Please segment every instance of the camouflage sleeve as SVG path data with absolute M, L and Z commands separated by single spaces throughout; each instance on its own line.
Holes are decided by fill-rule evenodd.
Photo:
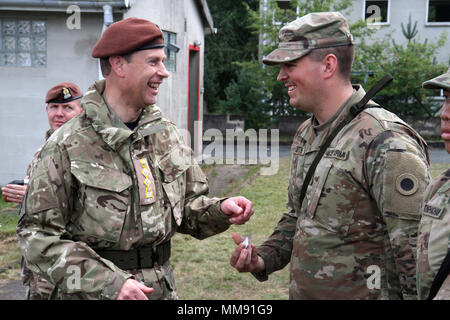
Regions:
M 186 233 L 191 235 L 198 239 L 203 239 L 222 232 L 228 229 L 231 224 L 229 220 L 230 217 L 221 211 L 220 206 L 221 202 L 227 198 L 207 197 L 208 189 L 208 182 L 206 176 L 197 164 L 192 164 L 186 171 L 184 176 L 186 189 L 185 193 L 183 221 L 177 231 L 182 233 Z
M 66 227 L 71 217 L 73 200 L 72 191 L 74 185 L 70 171 L 70 162 L 56 144 L 48 142 L 42 150 L 30 181 L 17 229 L 17 233 L 20 247 L 30 269 L 40 275 L 51 283 L 64 295 L 84 299 L 115 299 L 126 279 L 132 277 L 110 262 L 101 258 L 91 248 L 81 241 L 76 242 L 71 240 L 71 236 Z
M 393 265 L 387 265 L 386 270 L 388 277 L 399 279 L 392 282 L 398 284 L 398 289 L 402 294 L 404 299 L 417 299 L 415 263 L 416 259 L 416 246 L 421 204 L 426 187 L 430 180 L 428 164 L 428 151 L 420 147 L 418 143 L 407 134 L 394 131 L 384 131 L 371 142 L 367 150 L 364 166 L 366 177 L 372 198 L 376 201 L 378 208 L 382 215 L 382 224 L 386 224 L 390 244 L 386 245 L 393 258 Z
M 264 281 L 268 279 L 268 275 L 285 267 L 290 262 L 297 219 L 294 212 L 284 214 L 278 223 L 272 234 L 261 246 L 257 247 L 258 255 L 264 260 L 265 268 L 263 272 L 252 274 L 260 281 Z

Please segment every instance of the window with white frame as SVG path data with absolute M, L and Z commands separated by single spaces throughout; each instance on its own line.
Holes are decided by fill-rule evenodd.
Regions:
M 177 51 L 171 46 L 168 45 L 171 44 L 175 44 L 176 46 L 176 33 L 171 32 L 167 31 L 163 31 L 164 38 L 166 47 L 164 48 L 165 52 L 167 58 L 164 63 L 167 70 L 172 72 L 176 71 L 176 55 Z
M 377 24 L 389 24 L 389 18 L 390 0 L 365 0 L 364 11 L 364 20 L 370 23 Z
M 431 23 L 431 24 L 435 23 L 440 24 L 450 24 L 450 1 L 448 0 L 428 0 L 427 7 L 427 23 Z
M 11 67 L 45 67 L 47 63 L 47 49 L 46 26 L 46 22 L 37 20 L 7 19 L 0 18 L 0 66 Z

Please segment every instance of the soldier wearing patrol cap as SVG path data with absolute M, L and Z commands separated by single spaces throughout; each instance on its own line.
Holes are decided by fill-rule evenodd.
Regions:
M 450 248 L 450 214 L 449 210 L 450 206 L 450 168 L 432 181 L 426 190 L 422 208 L 422 217 L 420 222 L 419 229 L 417 252 L 417 286 L 419 299 L 423 300 L 425 299 L 450 300 L 450 286 L 449 265 L 450 261 L 448 255 Z M 447 72 L 433 79 L 427 81 L 423 83 L 423 87 L 427 89 L 439 89 L 443 90 L 445 100 L 441 112 L 441 129 L 446 151 L 450 154 L 450 67 Z
M 287 209 L 270 238 L 258 247 L 252 245 L 251 258 L 246 260 L 250 250 L 245 249 L 239 234 L 232 234 L 237 246 L 229 263 L 241 272 L 251 272 L 260 281 L 266 280 L 269 274 L 290 264 L 289 299 L 416 299 L 415 261 L 417 233 L 423 192 L 429 180 L 427 144 L 414 130 L 395 115 L 382 108 L 370 99 L 374 90 L 370 90 L 368 96 L 360 85 L 351 85 L 350 78 L 354 52 L 354 42 L 345 18 L 338 12 L 320 12 L 308 14 L 284 26 L 279 33 L 279 47 L 262 60 L 266 65 L 280 65 L 278 79 L 287 87 L 291 106 L 312 113 L 312 117 L 300 125 L 293 142 Z
M 130 18 L 112 24 L 103 34 L 93 49 L 92 56 L 99 59 L 105 80 L 95 81 L 81 102 L 85 112 L 55 133 L 42 149 L 39 161 L 32 176 L 17 229 L 20 246 L 30 268 L 55 286 L 50 298 L 65 299 L 176 299 L 177 295 L 170 258 L 170 240 L 176 231 L 202 239 L 226 230 L 232 224 L 244 224 L 253 212 L 252 203 L 244 197 L 220 198 L 207 198 L 208 186 L 206 177 L 194 159 L 192 150 L 186 146 L 180 133 L 174 124 L 164 117 L 155 103 L 160 85 L 169 75 L 163 63 L 165 59 L 163 34 L 157 25 L 144 19 Z
M 76 84 L 69 82 L 64 82 L 54 86 L 48 90 L 45 99 L 47 115 L 50 129 L 45 133 L 45 141 L 60 127 L 83 111 L 81 105 L 82 91 Z M 48 298 L 53 287 L 50 283 L 27 268 L 25 261 L 22 256 L 21 263 L 21 275 L 23 282 L 27 287 L 26 299 L 31 300 L 44 300 Z M 36 165 L 41 149 L 40 147 L 34 155 L 32 160 L 27 169 L 26 176 L 24 180 L 24 185 L 9 184 L 2 188 L 2 195 L 5 201 L 17 202 L 21 204 L 26 193 L 28 180 L 32 173 L 33 169 Z

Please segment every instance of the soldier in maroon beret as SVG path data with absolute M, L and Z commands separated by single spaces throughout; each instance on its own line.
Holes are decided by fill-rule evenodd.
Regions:
M 53 132 L 58 129 L 68 121 L 82 112 L 81 104 L 82 92 L 80 88 L 75 84 L 70 82 L 63 82 L 52 87 L 47 93 L 45 97 L 46 109 L 50 129 L 45 133 L 45 141 L 49 138 Z M 50 283 L 40 276 L 34 273 L 27 267 L 24 259 L 22 257 L 21 264 L 21 275 L 23 283 L 27 288 L 26 299 L 31 300 L 47 300 L 53 288 Z M 21 204 L 26 193 L 28 185 L 28 180 L 32 173 L 32 171 L 38 160 L 41 148 L 39 148 L 28 167 L 26 175 L 24 180 L 14 181 L 2 188 L 2 196 L 4 201 L 11 202 L 15 202 Z
M 68 121 L 83 111 L 81 105 L 82 91 L 76 84 L 69 82 L 64 82 L 54 86 L 50 89 L 48 91 L 45 98 L 46 110 L 50 129 L 45 133 L 45 141 L 49 138 L 52 133 Z M 11 202 L 21 203 L 26 192 L 26 185 L 9 184 L 2 188 L 2 196 L 4 201 Z M 28 168 L 25 182 L 27 180 L 30 174 L 31 164 Z M 32 164 L 35 158 L 36 159 L 40 149 L 35 155 Z
M 116 299 L 121 300 L 177 299 L 172 267 L 170 261 L 172 236 L 177 232 L 188 234 L 201 239 L 223 232 L 232 224 L 244 224 L 253 213 L 253 204 L 244 197 L 219 198 L 207 196 L 208 186 L 206 177 L 195 160 L 191 149 L 184 143 L 182 135 L 173 122 L 164 117 L 155 103 L 161 83 L 170 75 L 165 68 L 164 37 L 158 26 L 147 20 L 130 18 L 112 24 L 105 31 L 93 49 L 92 56 L 99 59 L 104 79 L 93 83 L 81 102 L 85 113 L 59 130 L 43 148 L 41 154 L 45 155 L 35 169 L 24 204 L 23 214 L 17 230 L 21 248 L 30 267 L 55 285 L 54 297 L 58 299 Z
M 71 119 L 82 112 L 81 103 L 82 93 L 80 88 L 75 84 L 68 82 L 63 82 L 51 88 L 47 93 L 45 101 L 47 103 L 46 110 L 47 111 L 50 130 L 54 131 Z

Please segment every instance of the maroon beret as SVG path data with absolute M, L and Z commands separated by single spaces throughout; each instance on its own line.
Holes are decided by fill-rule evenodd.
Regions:
M 76 84 L 68 82 L 64 82 L 59 84 L 58 84 L 53 87 L 47 92 L 45 100 L 46 103 L 64 103 L 68 102 L 82 98 L 82 92 L 80 88 Z
M 123 55 L 131 53 L 135 51 L 164 47 L 164 38 L 161 30 L 157 25 L 147 20 L 135 18 L 127 18 L 127 19 L 116 22 L 110 25 L 103 33 L 101 37 L 92 50 L 92 56 L 95 58 L 105 58 L 116 55 Z

